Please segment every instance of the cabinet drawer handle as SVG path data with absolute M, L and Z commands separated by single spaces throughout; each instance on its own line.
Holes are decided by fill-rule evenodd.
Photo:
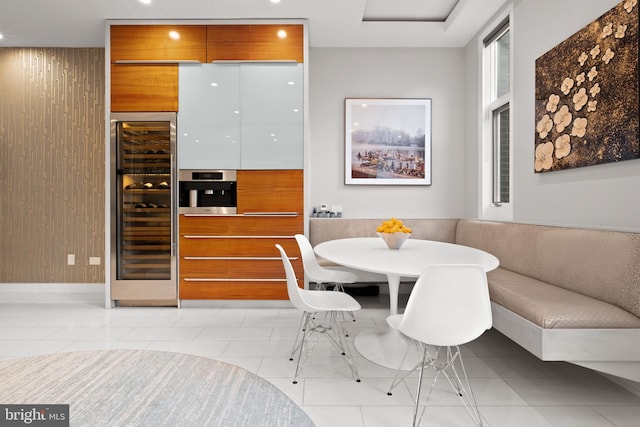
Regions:
M 280 257 L 235 257 L 229 256 L 231 257 L 219 256 L 186 256 L 182 259 L 189 260 L 257 260 L 255 261 L 268 260 L 270 261 L 275 260 L 280 260 Z M 290 257 L 289 260 L 297 260 L 297 257 Z
M 242 214 L 234 214 L 204 213 L 183 213 L 179 214 L 185 217 L 235 217 L 242 216 Z
M 118 64 L 174 64 L 178 63 L 191 64 L 198 64 L 202 62 L 196 60 L 174 59 L 164 59 L 162 60 L 116 60 L 115 63 Z
M 186 282 L 281 282 L 286 280 L 285 278 L 279 279 L 269 279 L 249 278 L 243 279 L 245 278 L 182 278 Z
M 248 216 L 266 216 L 285 217 L 298 216 L 298 212 L 245 212 L 241 215 Z
M 293 239 L 294 236 L 287 235 L 289 236 L 275 235 L 241 235 L 231 236 L 221 235 L 217 236 L 205 235 L 184 235 L 183 237 L 186 239 Z
M 300 214 L 297 212 L 246 212 L 239 214 L 226 214 L 204 213 L 180 213 L 185 217 L 232 217 L 253 216 L 276 217 L 296 217 Z

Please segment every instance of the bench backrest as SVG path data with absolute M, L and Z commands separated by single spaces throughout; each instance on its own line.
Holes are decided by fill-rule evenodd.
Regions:
M 314 246 L 325 241 L 353 237 L 376 237 L 376 229 L 385 219 L 322 218 L 321 218 L 309 218 L 309 239 L 313 247 Z M 412 229 L 412 233 L 411 238 L 416 239 L 434 240 L 451 243 L 455 242 L 455 236 L 457 219 L 409 219 L 401 218 L 406 225 Z
M 640 233 L 611 231 L 500 222 L 460 219 L 457 224 L 456 243 L 481 249 L 494 254 L 500 261 L 500 267 L 591 297 L 616 305 L 640 317 Z

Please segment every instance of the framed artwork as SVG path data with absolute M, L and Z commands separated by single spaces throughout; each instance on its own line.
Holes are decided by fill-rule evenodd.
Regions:
M 376 185 L 431 185 L 431 99 L 380 99 L 346 98 L 345 103 L 345 184 Z
M 538 173 L 636 159 L 640 157 L 639 132 L 638 46 L 638 9 L 637 0 L 625 0 L 585 27 L 537 59 L 535 63 L 535 93 L 536 97 L 535 114 L 535 140 L 534 171 Z

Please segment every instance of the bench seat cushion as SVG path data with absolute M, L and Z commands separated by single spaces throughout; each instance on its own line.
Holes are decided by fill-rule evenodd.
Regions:
M 640 328 L 640 318 L 614 305 L 513 272 L 503 268 L 499 268 L 488 273 L 489 288 L 491 300 L 513 312 L 545 329 L 559 328 L 599 329 L 604 328 Z
M 640 233 L 536 225 L 461 219 L 458 223 L 456 234 L 456 243 L 473 247 L 487 251 L 499 259 L 501 267 L 561 288 L 614 305 L 640 318 Z

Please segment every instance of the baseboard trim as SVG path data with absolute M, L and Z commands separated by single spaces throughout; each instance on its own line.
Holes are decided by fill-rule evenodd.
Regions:
M 103 306 L 104 302 L 105 283 L 2 283 L 0 286 L 0 303 L 91 303 L 89 304 L 97 303 Z

